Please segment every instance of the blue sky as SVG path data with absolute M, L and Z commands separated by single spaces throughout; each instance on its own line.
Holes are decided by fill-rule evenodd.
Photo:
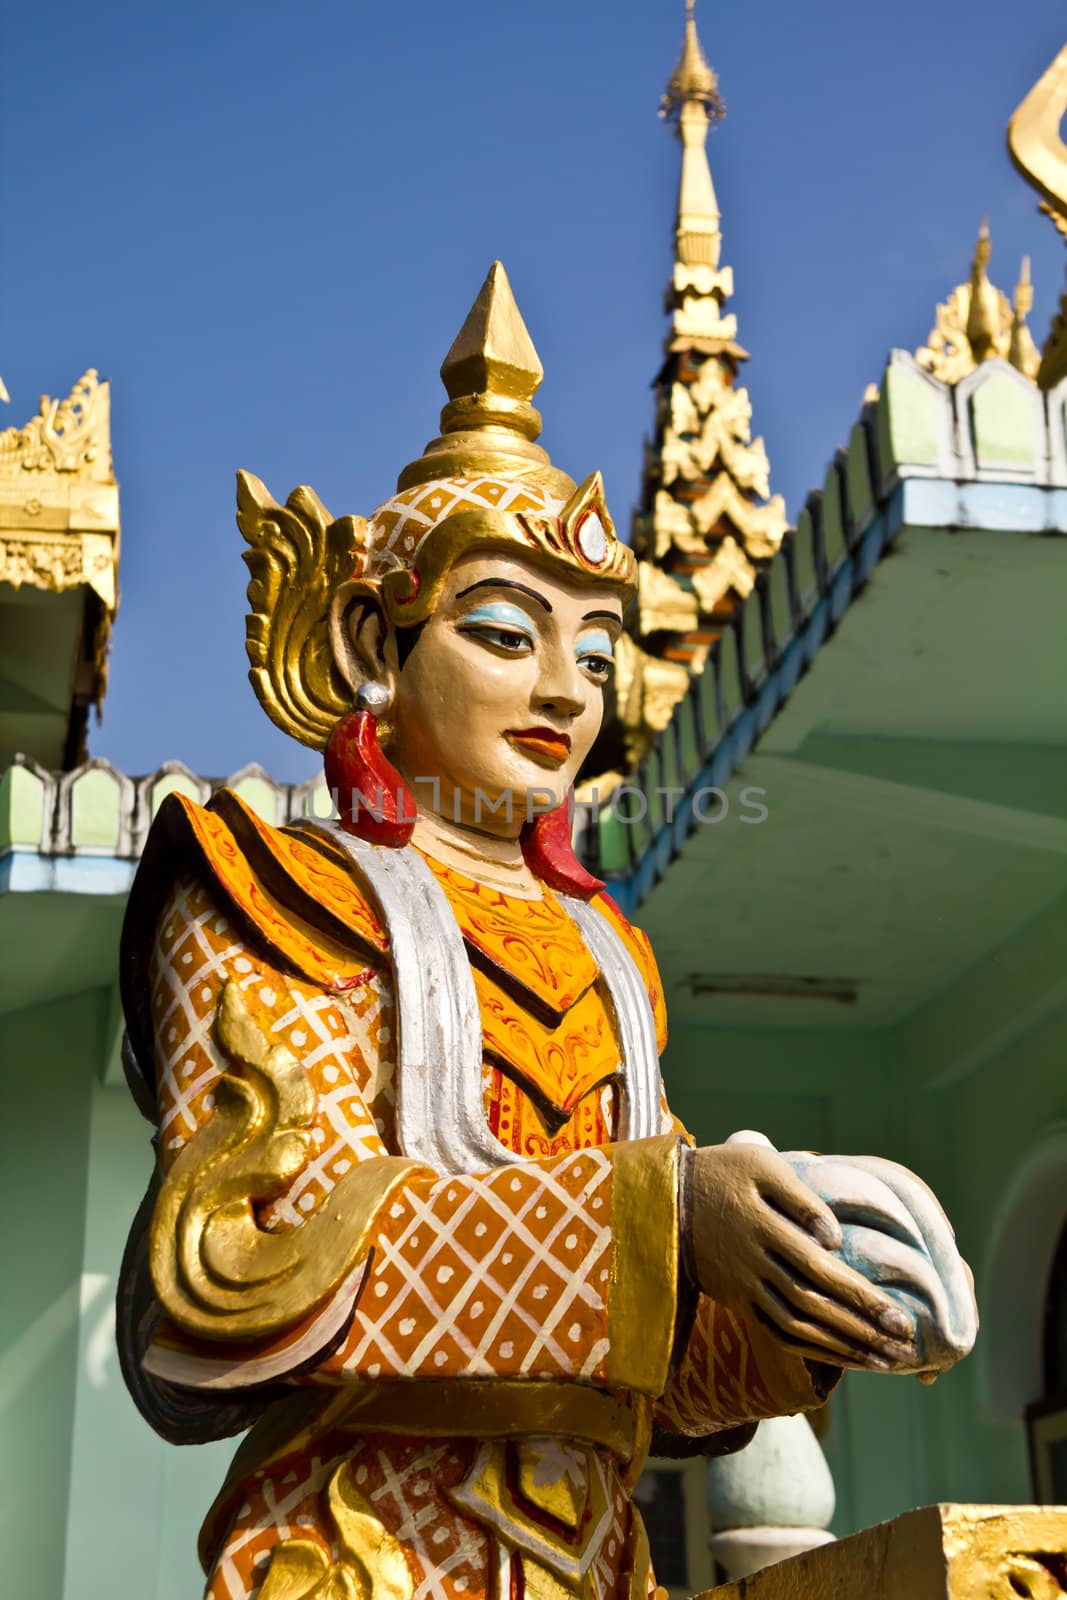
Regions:
M 243 632 L 245 570 L 233 517 L 234 469 L 254 469 L 279 497 L 309 481 L 334 513 L 371 511 L 437 428 L 440 361 L 495 255 L 503 258 L 548 374 L 539 398 L 552 457 L 579 478 L 600 466 L 617 522 L 628 525 L 663 335 L 662 292 L 668 275 L 679 150 L 654 113 L 681 44 L 682 0 L 469 0 L 462 6 L 346 0 L 187 0 L 180 8 L 113 0 L 63 2 L 16 11 L 5 24 L 0 115 L 1 371 L 13 399 L 0 424 L 24 422 L 44 391 L 64 394 L 89 365 L 113 380 L 113 438 L 123 514 L 122 597 L 104 725 L 91 731 L 90 750 L 137 774 L 171 757 L 216 776 L 255 759 L 289 782 L 312 775 L 318 759 L 274 731 L 246 683 Z M 991 0 L 900 0 L 892 7 L 770 0 L 758 5 L 699 0 L 700 29 L 729 110 L 710 142 L 712 161 L 756 421 L 792 516 L 847 433 L 890 348 L 924 341 L 938 300 L 966 273 L 981 213 L 991 214 L 994 280 L 1010 291 L 1023 252 L 1033 255 L 1039 340 L 1063 281 L 1065 251 L 1006 157 L 1003 132 L 1010 112 L 1064 40 L 1059 0 L 1009 7 Z

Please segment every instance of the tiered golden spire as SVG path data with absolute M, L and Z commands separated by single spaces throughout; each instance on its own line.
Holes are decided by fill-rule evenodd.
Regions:
M 719 265 L 721 249 L 720 216 L 706 150 L 709 124 L 725 115 L 716 77 L 703 52 L 696 26 L 695 0 L 686 0 L 684 49 L 664 94 L 660 113 L 676 127 L 683 146 L 672 282 L 667 296 L 672 326 L 667 343 L 668 365 L 660 376 L 661 399 L 657 435 L 651 447 L 645 488 L 655 487 L 654 503 L 639 518 L 637 544 L 669 571 L 677 564 L 703 568 L 723 555 L 719 597 L 727 594 L 739 561 L 764 559 L 775 551 L 786 526 L 781 497 L 769 498 L 769 469 L 762 439 L 751 439 L 751 407 L 746 389 L 736 383 L 738 367 L 748 356 L 736 341 L 737 318 L 723 309 L 733 292 L 733 269 Z M 697 584 L 702 610 L 710 610 L 711 574 L 704 569 Z M 749 566 L 748 588 L 756 572 Z
M 721 265 L 720 215 L 706 150 L 708 128 L 725 114 L 716 77 L 700 45 L 693 0 L 686 0 L 684 46 L 661 103 L 660 114 L 676 128 L 682 147 L 673 271 L 666 302 L 670 320 L 665 362 L 656 380 L 657 408 L 655 432 L 647 447 L 641 501 L 635 517 L 634 545 L 638 558 L 638 603 L 634 638 L 624 642 L 616 682 L 619 720 L 625 731 L 625 757 L 630 763 L 642 754 L 704 662 L 710 645 L 754 585 L 759 565 L 774 554 L 786 529 L 785 502 L 769 491 L 769 464 L 762 439 L 752 437 L 750 396 L 736 378 L 746 353 L 737 342 L 737 318 L 723 309 L 733 292 L 732 268 Z

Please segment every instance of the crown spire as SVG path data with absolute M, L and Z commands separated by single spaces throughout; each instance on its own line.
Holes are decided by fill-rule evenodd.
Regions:
M 520 477 L 535 482 L 566 499 L 574 490 L 573 480 L 552 465 L 546 451 L 534 442 L 541 432 L 542 416 L 531 403 L 543 377 L 543 368 L 511 290 L 509 279 L 501 261 L 494 262 L 442 365 L 441 374 L 449 399 L 441 414 L 441 435 L 427 446 L 422 456 L 403 470 L 398 481 L 399 490 L 439 477 L 458 474 L 491 474 Z
M 543 367 L 514 298 L 503 263 L 495 260 L 464 323 L 442 364 L 441 376 L 452 403 L 460 402 L 464 396 L 505 397 L 529 404 L 543 378 Z

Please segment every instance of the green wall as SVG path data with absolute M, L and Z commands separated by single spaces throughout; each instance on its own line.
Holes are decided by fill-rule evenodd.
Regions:
M 225 1473 L 233 1449 L 229 1443 L 183 1450 L 166 1445 L 143 1423 L 124 1390 L 114 1343 L 114 1297 L 121 1253 L 151 1165 L 150 1132 L 123 1085 L 104 1086 L 101 1071 L 114 1017 L 111 992 L 99 990 L 0 1016 L 0 1048 L 6 1105 L 0 1128 L 0 1187 L 16 1269 L 5 1284 L 0 1324 L 0 1534 L 4 1550 L 4 1596 L 44 1600 L 190 1600 L 204 1588 L 195 1548 L 198 1526 Z
M 0 1121 L 0 1173 L 11 1269 L 5 1274 L 0 1330 L 0 1527 L 6 1593 L 56 1600 L 63 1590 L 63 1533 L 67 1520 L 72 1426 L 76 1388 L 91 1080 L 86 1068 L 85 1038 L 94 1039 L 99 1023 L 99 998 L 89 994 L 0 1017 L 4 1113 Z
M 934 1188 L 954 1224 L 962 1252 L 976 1274 L 982 1328 L 975 1353 L 929 1389 L 910 1379 L 849 1373 L 832 1402 L 830 1431 L 824 1445 L 839 1495 L 834 1532 L 846 1533 L 931 1502 L 1026 1503 L 1032 1496 L 1022 1404 L 1039 1396 L 1028 1391 L 1007 1415 L 996 1399 L 999 1378 L 1018 1373 L 1028 1357 L 1036 1371 L 1046 1259 L 1067 1215 L 1067 982 L 1060 976 L 1067 942 L 1067 901 L 1058 901 L 933 1001 L 894 1028 L 866 1030 L 675 1028 L 669 1043 L 664 1072 L 672 1105 L 701 1142 L 715 1142 L 741 1127 L 756 1127 L 780 1146 L 881 1154 L 908 1165 Z M 1060 1136 L 1063 1167 L 1047 1173 L 1029 1212 L 1013 1210 L 1013 1199 L 1036 1156 Z M 1041 1233 L 1019 1297 L 996 1293 L 999 1273 L 1015 1252 L 1032 1244 L 1035 1229 Z
M 66 1576 L 62 1600 L 118 1600 L 130 1593 L 130 1571 L 138 1573 L 137 1600 L 189 1600 L 201 1593 L 204 1580 L 195 1555 L 199 1524 L 223 1478 L 233 1448 L 228 1444 L 194 1448 L 176 1448 L 162 1442 L 141 1419 L 124 1389 L 114 1343 L 114 1297 L 122 1248 L 151 1166 L 148 1125 L 140 1118 L 124 1085 L 105 1087 L 97 1083 L 92 1093 L 90 1158 L 86 1200 L 84 1279 L 93 1294 L 82 1323 L 73 1440 Z

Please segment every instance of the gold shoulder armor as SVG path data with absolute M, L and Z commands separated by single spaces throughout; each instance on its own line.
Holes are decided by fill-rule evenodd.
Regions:
M 333 520 L 312 489 L 304 485 L 293 490 L 284 506 L 277 505 L 260 479 L 242 470 L 237 476 L 238 527 L 250 548 L 243 555 L 251 573 L 247 592 L 246 647 L 250 663 L 249 679 L 264 710 L 281 730 L 313 748 L 323 748 L 336 721 L 351 707 L 351 695 L 334 666 L 329 645 L 328 614 L 331 594 L 338 585 L 355 575 L 363 549 L 367 524 L 364 518 L 348 515 Z

